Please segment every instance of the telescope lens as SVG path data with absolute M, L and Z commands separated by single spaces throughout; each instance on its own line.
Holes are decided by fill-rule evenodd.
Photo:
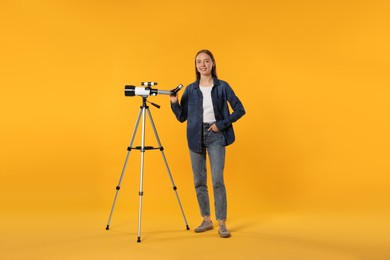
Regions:
M 125 91 L 125 96 L 135 96 L 135 86 L 127 85 L 125 86 L 125 90 L 124 93 Z

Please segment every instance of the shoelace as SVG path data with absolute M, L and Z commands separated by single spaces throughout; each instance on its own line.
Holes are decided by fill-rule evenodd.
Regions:
M 226 226 L 224 225 L 220 225 L 220 232 L 226 232 Z

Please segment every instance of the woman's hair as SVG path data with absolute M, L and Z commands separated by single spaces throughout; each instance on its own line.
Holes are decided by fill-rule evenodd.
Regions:
M 196 58 L 199 54 L 204 53 L 210 56 L 211 59 L 213 63 L 213 65 L 212 69 L 211 74 L 213 78 L 217 78 L 216 63 L 213 55 L 210 50 L 204 49 L 199 51 L 198 51 L 195 57 L 195 65 L 196 79 L 199 80 L 200 80 L 200 74 L 197 69 L 196 64 Z

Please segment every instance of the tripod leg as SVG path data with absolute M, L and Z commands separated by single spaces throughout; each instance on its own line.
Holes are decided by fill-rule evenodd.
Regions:
M 188 230 L 191 228 L 189 228 L 187 220 L 178 194 L 176 185 L 175 184 L 170 170 L 165 156 L 163 147 L 162 146 L 153 120 L 151 114 L 149 110 L 147 110 L 148 114 L 157 142 L 166 167 L 170 180 L 174 191 L 180 208 L 182 214 L 186 225 L 186 229 Z
M 145 107 L 143 107 L 142 112 L 142 137 L 141 150 L 140 179 L 139 199 L 139 205 L 138 224 L 138 233 L 137 242 L 141 242 L 141 222 L 142 208 L 143 188 L 143 180 L 144 164 L 145 144 Z
M 109 228 L 111 220 L 116 203 L 117 198 L 121 185 L 124 175 L 131 149 L 136 133 L 138 127 L 141 114 L 142 110 L 140 110 L 138 115 L 137 119 L 129 146 L 127 150 L 128 150 L 122 170 L 118 184 L 116 187 L 116 191 L 114 199 L 110 213 L 108 221 L 106 228 L 106 230 L 109 230 Z

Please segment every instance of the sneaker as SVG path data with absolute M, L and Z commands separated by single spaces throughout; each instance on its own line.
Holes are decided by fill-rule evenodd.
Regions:
M 218 235 L 219 233 L 220 237 L 225 238 L 229 238 L 231 235 L 229 231 L 227 230 L 225 225 L 221 225 L 219 226 Z
M 197 233 L 204 232 L 210 230 L 214 229 L 213 228 L 213 224 L 210 220 L 210 222 L 204 221 L 201 224 L 201 225 L 196 228 L 195 227 L 195 232 Z

